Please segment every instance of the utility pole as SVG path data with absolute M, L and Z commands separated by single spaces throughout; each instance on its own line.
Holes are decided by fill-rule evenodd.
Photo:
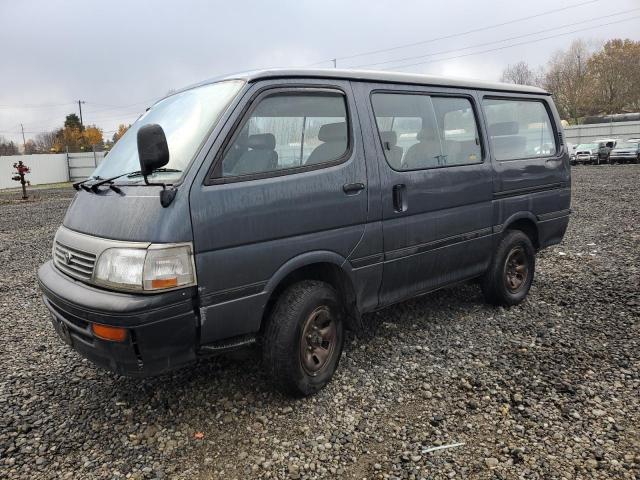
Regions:
M 81 128 L 82 131 L 84 127 L 83 125 L 82 110 L 82 109 L 81 105 L 87 102 L 79 100 L 78 99 L 79 112 Z
M 333 68 L 337 68 L 337 59 L 335 58 L 333 59 L 332 60 L 333 64 Z
M 20 124 L 21 128 L 23 141 L 24 152 L 25 156 L 27 154 L 26 147 L 26 142 L 24 132 L 23 124 L 22 123 Z

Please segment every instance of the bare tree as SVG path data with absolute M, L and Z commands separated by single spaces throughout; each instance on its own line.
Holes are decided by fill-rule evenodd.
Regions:
M 503 71 L 501 78 L 502 83 L 503 82 L 524 85 L 539 85 L 541 82 L 541 76 L 540 72 L 535 72 L 525 61 L 521 61 L 514 64 L 509 64 Z
M 571 119 L 575 122 L 581 117 L 590 113 L 591 97 L 593 86 L 588 74 L 588 64 L 591 53 L 585 41 L 581 40 L 575 40 L 566 51 L 559 51 L 554 54 L 548 64 L 547 72 L 544 78 L 543 86 L 554 95 L 555 103 L 562 118 Z
M 35 145 L 38 152 L 43 153 L 48 153 L 52 151 L 56 142 L 58 131 L 52 131 L 48 132 L 39 133 L 35 138 Z
M 19 150 L 17 146 L 13 141 L 9 141 L 4 138 L 0 136 L 0 156 L 19 155 Z

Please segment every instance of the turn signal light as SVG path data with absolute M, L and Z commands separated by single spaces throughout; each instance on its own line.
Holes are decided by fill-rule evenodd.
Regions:
M 178 282 L 176 277 L 172 277 L 174 278 L 156 279 L 151 280 L 151 285 L 152 289 L 159 289 L 170 288 L 178 286 Z
M 123 328 L 117 327 L 113 327 L 100 324 L 92 324 L 92 330 L 94 335 L 99 338 L 105 340 L 119 342 L 123 342 L 126 338 L 127 334 L 127 330 Z

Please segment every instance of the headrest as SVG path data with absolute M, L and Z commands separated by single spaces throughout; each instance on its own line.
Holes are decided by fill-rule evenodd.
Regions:
M 269 132 L 264 134 L 255 134 L 249 136 L 247 144 L 249 148 L 256 150 L 275 150 L 275 136 Z
M 519 130 L 519 126 L 518 122 L 500 122 L 489 125 L 489 132 L 491 136 L 499 136 L 514 135 L 518 134 Z
M 425 128 L 420 130 L 417 134 L 416 139 L 419 141 L 430 140 L 432 141 L 437 139 L 437 137 L 436 132 L 434 128 Z
M 346 122 L 340 122 L 338 123 L 325 124 L 320 127 L 318 135 L 318 139 L 323 142 L 334 142 L 346 140 L 347 136 L 347 129 Z
M 389 148 L 393 147 L 397 145 L 397 135 L 395 131 L 381 131 L 380 134 L 381 140 L 383 144 L 384 148 L 391 149 Z

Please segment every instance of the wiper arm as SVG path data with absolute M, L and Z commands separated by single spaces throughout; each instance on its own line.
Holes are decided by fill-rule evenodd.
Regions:
M 110 184 L 109 187 L 110 188 L 118 193 L 122 193 L 120 189 L 114 185 L 112 185 L 113 181 L 120 178 L 125 177 L 131 178 L 142 175 L 141 170 L 131 172 L 127 172 L 110 178 L 104 179 L 98 176 L 93 178 L 100 181 L 88 185 L 84 184 L 92 178 L 89 178 L 82 182 L 78 182 L 78 187 L 82 188 L 86 191 L 91 191 L 95 193 L 99 193 L 99 187 L 106 184 Z M 152 173 L 161 172 L 165 172 L 178 173 L 183 170 L 167 168 L 160 168 L 153 171 Z
M 99 176 L 91 176 L 86 179 L 82 181 L 74 183 L 72 185 L 75 190 L 79 190 L 81 188 L 86 191 L 90 191 L 90 187 L 84 184 L 87 182 L 91 180 L 99 180 L 103 179 Z

